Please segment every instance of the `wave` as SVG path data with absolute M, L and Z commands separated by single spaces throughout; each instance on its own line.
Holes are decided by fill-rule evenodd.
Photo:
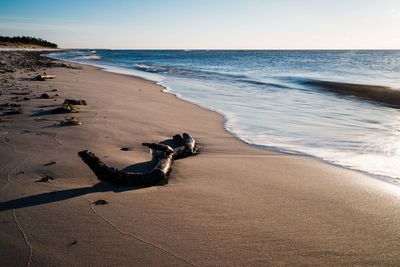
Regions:
M 148 65 L 143 63 L 138 63 L 134 65 L 136 69 L 144 71 L 155 72 L 163 72 L 168 70 L 168 68 L 159 66 Z
M 300 79 L 299 82 L 304 85 L 311 86 L 322 90 L 326 90 L 340 95 L 346 95 L 356 97 L 360 99 L 367 100 L 385 105 L 396 108 L 400 108 L 400 90 L 389 87 L 376 85 L 359 84 L 338 82 L 321 80 L 307 79 Z
M 284 85 L 270 82 L 265 82 L 257 80 L 247 79 L 237 79 L 237 81 L 251 84 L 255 85 L 262 86 L 274 87 L 284 89 L 288 89 L 289 87 Z
M 213 78 L 220 79 L 228 79 L 233 81 L 245 83 L 258 86 L 264 86 L 287 89 L 288 87 L 284 85 L 276 83 L 260 81 L 260 80 L 253 79 L 245 75 L 239 74 L 222 73 L 222 72 L 200 70 L 169 66 L 156 66 L 143 63 L 134 64 L 135 69 L 142 71 L 148 72 L 159 73 L 167 73 L 178 76 L 186 76 L 192 78 L 196 78 L 209 79 Z
M 99 60 L 102 58 L 100 56 L 94 55 L 90 55 L 88 56 L 84 56 L 80 57 L 83 59 L 92 60 Z

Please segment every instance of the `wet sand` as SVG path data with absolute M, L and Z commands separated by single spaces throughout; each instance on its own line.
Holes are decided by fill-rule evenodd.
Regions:
M 142 79 L 104 72 L 93 67 L 69 68 L 49 65 L 44 69 L 36 67 L 1 74 L 1 103 L 21 104 L 22 114 L 0 117 L 0 262 L 2 266 L 48 265 L 67 266 L 107 266 L 111 265 L 138 266 L 249 266 L 301 266 L 380 265 L 395 266 L 400 264 L 399 188 L 362 174 L 325 164 L 311 158 L 274 153 L 248 146 L 224 130 L 222 116 L 161 92 L 162 88 Z M 200 155 L 175 161 L 168 185 L 140 189 L 120 187 L 100 182 L 78 156 L 77 152 L 86 149 L 93 151 L 109 164 L 124 170 L 135 170 L 145 167 L 150 157 L 148 149 L 141 146 L 141 142 L 157 142 L 187 131 L 199 142 Z M 61 104 L 65 98 L 85 99 L 89 105 L 79 107 L 81 112 L 73 115 L 80 119 L 82 126 L 61 126 L 65 114 L 47 114 L 43 112 Z M 56 75 L 55 79 L 42 82 L 27 80 L 43 70 Z M 36 98 L 44 93 L 49 94 L 53 99 Z M 108 201 L 105 205 L 92 204 L 99 199 Z M 36 182 L 46 176 L 51 177 L 47 182 Z M 121 147 L 133 147 L 132 151 L 122 151 Z

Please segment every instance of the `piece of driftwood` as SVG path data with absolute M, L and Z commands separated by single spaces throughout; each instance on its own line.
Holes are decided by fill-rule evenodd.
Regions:
M 44 81 L 48 79 L 51 79 L 55 78 L 55 75 L 51 75 L 46 73 L 45 71 L 44 73 L 36 76 L 35 79 L 39 81 Z
M 86 101 L 84 100 L 67 99 L 66 99 L 65 100 L 63 104 L 76 105 L 87 105 Z
M 81 158 L 97 176 L 99 180 L 113 183 L 122 186 L 147 187 L 162 184 L 166 184 L 168 181 L 168 176 L 171 170 L 172 160 L 182 158 L 196 154 L 196 142 L 189 134 L 185 133 L 181 136 L 176 134 L 173 139 L 173 144 L 169 145 L 160 143 L 143 143 L 143 145 L 151 149 L 152 157 L 152 162 L 154 163 L 154 167 L 150 170 L 146 172 L 125 172 L 108 166 L 97 157 L 94 153 L 87 150 L 81 151 L 78 154 Z
M 60 123 L 62 125 L 69 126 L 73 125 L 71 126 L 77 126 L 82 125 L 81 121 L 78 118 L 74 117 L 65 117 L 65 121 L 64 121 Z
M 173 159 L 177 159 L 187 157 L 196 154 L 196 145 L 195 140 L 188 134 L 183 132 L 182 136 L 178 134 L 173 137 L 174 141 L 180 145 L 174 149 Z
M 78 113 L 79 111 L 79 109 L 69 104 L 62 104 L 61 106 L 51 110 L 50 113 L 54 114 L 71 113 Z

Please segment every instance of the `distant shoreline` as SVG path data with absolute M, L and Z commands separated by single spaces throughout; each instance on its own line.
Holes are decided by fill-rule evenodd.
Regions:
M 65 49 L 53 48 L 22 48 L 14 47 L 16 48 L 10 47 L 0 47 L 0 51 L 49 51 L 60 52 L 65 51 Z

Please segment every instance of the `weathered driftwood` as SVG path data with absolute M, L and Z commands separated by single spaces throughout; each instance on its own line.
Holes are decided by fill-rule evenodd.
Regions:
M 74 105 L 87 105 L 86 101 L 84 100 L 67 99 L 66 99 L 65 100 L 63 104 Z
M 78 118 L 74 117 L 65 117 L 65 121 L 61 122 L 60 125 L 69 126 L 77 126 L 82 125 L 81 121 Z
M 188 134 L 183 132 L 182 136 L 178 134 L 173 137 L 174 141 L 180 145 L 174 149 L 173 159 L 177 159 L 187 157 L 196 154 L 196 145 L 195 140 Z
M 78 113 L 79 111 L 79 109 L 69 104 L 62 104 L 61 106 L 51 110 L 50 113 L 54 114 L 71 113 Z
M 154 166 L 150 171 L 133 173 L 134 172 L 124 172 L 112 167 L 108 166 L 97 157 L 94 153 L 87 150 L 79 152 L 78 154 L 82 159 L 91 169 L 101 181 L 107 181 L 118 185 L 125 186 L 147 187 L 160 184 L 164 184 L 168 182 L 168 176 L 171 170 L 172 160 L 182 158 L 196 154 L 196 142 L 189 134 L 185 133 L 181 136 L 176 134 L 173 138 L 174 148 L 168 145 L 160 143 L 143 143 L 143 145 L 151 149 L 152 155 L 152 162 L 154 162 Z
M 39 75 L 38 75 L 34 78 L 39 81 L 44 81 L 48 79 L 52 79 L 55 78 L 55 75 L 50 75 L 44 72 L 43 74 Z

